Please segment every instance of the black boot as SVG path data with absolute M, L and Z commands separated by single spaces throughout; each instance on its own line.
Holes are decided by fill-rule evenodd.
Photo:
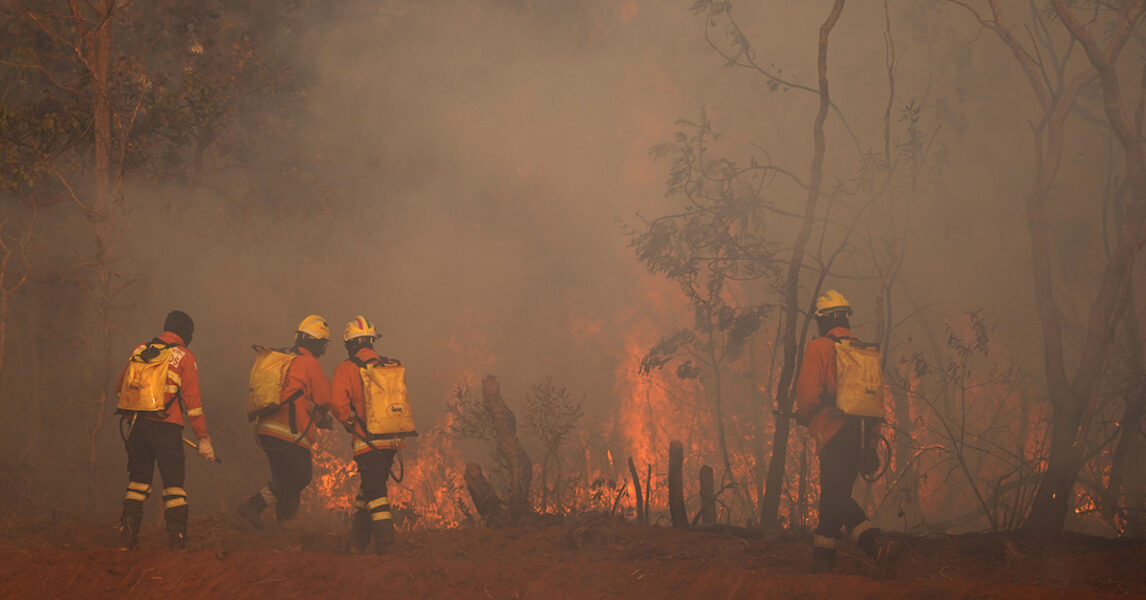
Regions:
M 873 559 L 881 567 L 885 567 L 902 553 L 903 547 L 901 543 L 894 540 L 885 535 L 878 529 L 867 530 L 857 538 L 856 545 Z
M 856 538 L 856 546 L 866 554 L 874 559 L 878 559 L 881 537 L 881 531 L 877 528 L 870 528 L 865 531 Z
M 122 505 L 120 532 L 121 540 L 121 548 L 125 550 L 134 550 L 138 545 L 138 540 L 143 516 L 144 500 L 150 495 L 150 485 L 141 483 L 129 482 L 127 493 Z
M 121 525 L 120 529 L 121 539 L 121 547 L 126 550 L 134 550 L 138 545 L 138 540 L 142 519 L 142 514 L 126 514 L 121 517 Z
M 374 521 L 371 527 L 377 554 L 391 554 L 395 540 L 395 531 L 392 520 L 388 519 L 382 519 L 384 520 Z
M 261 493 L 256 493 L 245 502 L 238 507 L 238 512 L 241 517 L 253 527 L 257 530 L 263 530 L 265 526 L 261 518 L 261 512 L 269 506 Z
M 361 554 L 365 552 L 369 546 L 372 534 L 372 529 L 369 512 L 365 509 L 361 509 L 356 511 L 352 519 L 352 525 L 350 535 L 350 549 L 352 554 Z
M 828 548 L 814 547 L 812 557 L 812 573 L 824 573 L 829 572 L 833 569 L 836 557 L 836 550 Z
M 166 527 L 169 538 L 169 548 L 180 550 L 187 548 L 188 539 L 187 532 L 189 517 L 189 507 L 185 503 L 184 505 L 166 508 L 164 512 Z
M 186 549 L 188 540 L 186 533 L 181 531 L 169 530 L 169 549 L 181 550 Z

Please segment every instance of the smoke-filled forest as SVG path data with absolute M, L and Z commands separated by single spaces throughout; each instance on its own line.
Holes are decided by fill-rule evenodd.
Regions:
M 1131 597 L 1142 592 L 1146 526 L 1146 294 L 1140 253 L 1146 240 L 1146 0 L 812 0 L 792 3 L 709 0 L 152 0 L 0 0 L 0 556 L 0 595 L 15 597 L 282 597 L 402 594 L 410 598 L 755 597 Z M 296 519 L 263 512 L 269 527 L 255 530 L 239 511 L 280 475 L 249 408 L 257 346 L 288 348 L 305 338 L 310 314 L 329 324 L 329 348 L 316 356 L 323 386 L 347 360 L 355 317 L 369 319 L 376 354 L 400 360 L 417 435 L 397 444 L 385 494 L 395 540 L 381 556 L 355 551 L 356 495 L 366 493 L 352 424 L 304 428 L 313 441 Z M 141 345 L 170 332 L 172 310 L 191 316 L 201 407 L 178 384 L 186 481 L 143 490 L 126 468 L 137 434 L 121 383 Z M 826 338 L 824 298 L 843 296 L 852 337 L 872 346 L 876 409 L 846 456 L 876 456 L 849 491 L 867 521 L 836 526 L 826 570 L 821 559 L 837 482 L 821 419 L 861 422 L 805 393 Z M 144 493 L 138 544 L 122 544 L 128 502 Z M 170 541 L 172 506 L 184 506 L 185 543 Z M 832 361 L 830 395 L 845 376 Z M 325 412 L 308 386 L 315 424 Z M 869 520 L 880 551 L 864 546 Z

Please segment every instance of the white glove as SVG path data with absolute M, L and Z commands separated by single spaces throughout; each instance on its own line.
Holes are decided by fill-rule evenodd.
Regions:
M 199 455 L 208 461 L 214 462 L 216 458 L 213 449 L 211 441 L 209 437 L 205 437 L 198 440 L 198 447 L 197 447 Z

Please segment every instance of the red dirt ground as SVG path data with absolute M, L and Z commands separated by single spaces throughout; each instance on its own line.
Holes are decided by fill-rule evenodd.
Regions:
M 115 522 L 84 523 L 70 516 L 0 523 L 0 598 L 234 599 L 400 598 L 404 600 L 451 598 L 533 599 L 624 598 L 929 599 L 1146 598 L 1146 543 L 1067 535 L 1051 540 L 1032 541 L 999 534 L 903 539 L 906 550 L 883 580 L 875 577 L 875 567 L 850 546 L 843 548 L 835 573 L 825 576 L 807 574 L 811 541 L 788 533 L 747 539 L 726 533 L 685 531 L 632 525 L 598 515 L 558 525 L 494 530 L 475 528 L 401 533 L 394 556 L 350 555 L 344 551 L 344 532 L 303 523 L 296 531 L 258 533 L 238 528 L 229 516 L 207 516 L 192 520 L 192 543 L 187 551 L 167 550 L 161 524 L 146 522 L 140 548 L 130 553 L 116 548 Z

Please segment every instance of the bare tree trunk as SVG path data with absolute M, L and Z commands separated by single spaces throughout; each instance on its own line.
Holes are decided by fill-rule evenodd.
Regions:
M 808 462 L 808 449 L 807 436 L 803 436 L 801 443 L 801 447 L 799 467 L 799 479 L 797 495 L 797 509 L 794 515 L 790 520 L 790 527 L 803 529 L 805 525 L 808 505 L 808 479 L 809 473 Z
M 670 442 L 669 457 L 669 471 L 668 475 L 669 497 L 669 504 L 672 526 L 676 528 L 688 528 L 688 522 L 683 493 L 683 447 L 680 441 L 674 440 Z
M 1132 471 L 1128 468 L 1131 463 L 1129 459 L 1135 446 L 1140 444 L 1143 416 L 1146 411 L 1146 386 L 1139 384 L 1136 393 L 1127 396 L 1125 409 L 1120 424 L 1120 436 L 1112 454 L 1110 476 L 1101 498 L 1101 510 L 1105 519 L 1113 525 L 1116 515 L 1130 521 L 1124 508 L 1128 497 L 1125 493 L 1125 481 Z
M 510 517 L 518 518 L 532 513 L 530 494 L 532 474 L 532 463 L 516 435 L 516 418 L 504 401 L 500 393 L 500 385 L 495 377 L 489 376 L 483 382 L 482 390 L 483 400 L 493 417 L 496 450 L 509 469 L 508 477 L 510 487 L 507 504 Z
M 783 291 L 781 338 L 783 343 L 783 361 L 777 389 L 777 408 L 780 416 L 776 420 L 772 451 L 761 509 L 761 523 L 766 528 L 775 528 L 778 523 L 778 511 L 783 485 L 790 424 L 789 416 L 793 402 L 792 389 L 797 370 L 797 351 L 796 324 L 801 314 L 799 302 L 799 275 L 803 265 L 806 250 L 813 228 L 822 179 L 823 164 L 826 148 L 824 125 L 830 105 L 827 71 L 828 38 L 844 8 L 845 0 L 836 0 L 830 13 L 819 30 L 818 49 L 819 109 L 813 125 L 814 146 L 808 195 L 806 201 L 802 227 L 795 241 Z
M 94 142 L 94 168 L 95 200 L 97 207 L 105 207 L 109 204 L 111 187 L 111 168 L 110 159 L 112 151 L 111 120 L 111 107 L 109 95 L 109 71 L 111 52 L 112 14 L 116 0 L 99 0 L 95 7 L 96 12 L 91 29 L 84 25 L 82 45 L 83 59 L 91 75 Z M 84 3 L 77 0 L 71 0 L 70 4 L 74 19 L 78 25 L 87 21 L 82 15 Z
M 10 243 L 5 237 L 3 229 L 8 228 L 10 221 L 0 222 L 0 373 L 2 375 L 5 363 L 8 335 L 8 329 L 11 301 L 12 295 L 21 288 L 27 280 L 27 274 L 28 266 L 26 248 L 31 236 L 33 223 L 29 223 L 23 236 Z M 17 274 L 13 272 L 13 259 L 18 257 L 23 262 L 23 272 Z
M 1100 514 L 1117 530 L 1126 535 L 1140 535 L 1146 528 L 1146 515 L 1140 510 L 1124 510 L 1132 503 L 1130 489 L 1141 481 L 1141 461 L 1133 459 L 1136 451 L 1140 452 L 1144 441 L 1141 428 L 1146 407 L 1146 358 L 1135 296 L 1134 273 L 1132 269 L 1128 274 L 1126 307 L 1122 319 L 1126 341 L 1126 361 L 1129 370 L 1125 386 L 1129 391 L 1122 393 L 1125 403 L 1122 417 L 1119 421 L 1119 437 L 1111 457 L 1110 475 L 1100 498 Z M 1138 105 L 1135 114 L 1134 129 L 1140 137 L 1146 124 L 1146 61 L 1140 75 Z M 1119 223 L 1126 217 L 1119 201 L 1124 188 L 1112 196 Z
M 900 241 L 898 251 L 893 254 L 889 265 L 883 266 L 876 253 L 872 252 L 873 264 L 877 265 L 881 284 L 880 292 L 876 302 L 877 340 L 883 352 L 881 365 L 892 397 L 895 431 L 894 462 L 902 470 L 895 480 L 902 482 L 908 502 L 899 507 L 906 521 L 918 517 L 918 478 L 913 461 L 912 442 L 913 424 L 910 414 L 910 405 L 904 378 L 894 367 L 889 369 L 893 314 L 892 307 L 892 288 L 900 270 L 905 253 L 906 237 L 899 239 L 893 223 L 890 238 Z M 892 112 L 896 96 L 896 50 L 893 37 L 887 0 L 883 2 L 885 22 L 886 56 L 885 62 L 888 87 L 888 99 L 883 117 L 884 151 L 884 160 L 887 166 L 885 186 L 889 212 L 894 213 L 893 158 L 891 154 L 892 124 Z M 888 455 L 887 460 L 892 461 L 893 457 Z
M 714 476 L 713 469 L 707 465 L 703 465 L 700 470 L 699 474 L 700 488 L 700 498 L 701 502 L 700 515 L 701 524 L 705 526 L 710 526 L 716 524 L 715 495 Z
M 93 510 L 96 494 L 96 470 L 98 462 L 98 441 L 106 421 L 111 373 L 110 352 L 112 269 L 114 243 L 111 239 L 114 220 L 111 214 L 111 159 L 113 142 L 111 132 L 111 105 L 109 91 L 112 27 L 112 21 L 116 0 L 101 0 L 93 5 L 71 0 L 70 5 L 73 20 L 81 34 L 79 55 L 91 76 L 91 98 L 94 137 L 93 154 L 94 196 L 85 214 L 95 234 L 95 252 L 92 259 L 96 274 L 93 297 L 100 327 L 97 347 L 100 353 L 97 359 L 97 392 L 95 406 L 95 421 L 89 433 L 89 490 L 86 508 L 89 513 Z M 86 6 L 96 11 L 90 23 L 83 14 Z
M 1043 111 L 1042 119 L 1034 125 L 1036 158 L 1034 183 L 1026 201 L 1031 246 L 1035 297 L 1042 332 L 1047 389 L 1052 411 L 1049 463 L 1022 529 L 1034 533 L 1046 533 L 1062 530 L 1072 497 L 1072 490 L 1083 461 L 1083 450 L 1093 393 L 1104 370 L 1119 310 L 1124 306 L 1130 268 L 1146 237 L 1146 164 L 1143 160 L 1141 139 L 1130 126 L 1123 113 L 1116 69 L 1117 57 L 1143 12 L 1143 0 L 1124 3 L 1121 14 L 1108 32 L 1109 46 L 1103 50 L 1062 0 L 1051 0 L 1058 18 L 1085 50 L 1092 67 L 1064 82 L 1061 73 L 1066 64 L 1049 65 L 1057 73 L 1051 78 L 1044 63 L 1026 50 L 1008 28 L 998 0 L 987 0 L 992 13 L 990 20 L 982 17 L 965 3 L 950 0 L 972 12 L 981 25 L 991 30 L 1006 44 L 1024 72 Z M 1101 82 L 1107 119 L 1124 149 L 1126 169 L 1132 192 L 1118 240 L 1105 266 L 1090 312 L 1079 362 L 1073 381 L 1068 377 L 1064 356 L 1061 317 L 1055 305 L 1047 200 L 1063 155 L 1063 126 L 1081 89 L 1096 78 Z
M 753 507 L 751 500 L 746 496 L 745 492 L 737 483 L 737 479 L 731 463 L 728 447 L 724 421 L 723 400 L 721 381 L 722 369 L 716 355 L 714 345 L 710 342 L 709 347 L 710 359 L 713 365 L 712 369 L 713 383 L 712 387 L 719 447 L 724 465 L 725 475 L 747 515 L 751 515 Z
M 502 504 L 493 487 L 485 477 L 480 466 L 476 463 L 467 463 L 464 473 L 464 479 L 475 508 L 486 525 L 492 527 L 498 527 L 504 525 L 504 518 L 502 512 Z
M 628 459 L 628 464 L 632 478 L 634 488 L 637 518 L 638 525 L 648 525 L 648 519 L 645 506 L 643 501 L 642 490 L 639 475 L 636 469 L 635 464 L 631 456 Z
M 1117 515 L 1125 519 L 1126 512 L 1120 509 L 1120 500 L 1125 497 L 1123 486 L 1128 464 L 1127 458 L 1138 441 L 1140 428 L 1146 408 L 1146 372 L 1143 365 L 1145 360 L 1140 328 L 1136 311 L 1132 308 L 1125 311 L 1123 317 L 1128 350 L 1128 362 L 1131 367 L 1131 379 L 1130 392 L 1123 395 L 1126 403 L 1119 424 L 1119 438 L 1112 453 L 1109 479 L 1101 495 L 1100 511 L 1105 520 L 1114 526 Z M 1134 292 L 1131 284 L 1128 306 L 1134 307 Z
M 759 386 L 766 391 L 754 402 L 756 410 L 752 411 L 757 433 L 752 439 L 755 464 L 753 471 L 755 491 L 755 497 L 758 503 L 757 510 L 757 517 L 762 514 L 766 474 L 765 467 L 767 460 L 767 446 L 765 433 L 769 415 L 769 403 L 765 400 L 770 396 L 771 380 L 770 376 L 765 385 Z M 755 344 L 753 345 L 749 363 L 753 365 L 760 364 L 756 356 Z
M 538 509 L 541 513 L 547 511 L 549 500 L 548 466 L 550 463 L 550 456 L 548 452 L 541 463 L 540 474 L 541 481 L 539 487 L 540 495 Z
M 1075 434 L 1082 415 L 1083 400 L 1074 396 L 1069 384 L 1064 360 L 1061 317 L 1054 300 L 1053 275 L 1050 258 L 1049 221 L 1046 205 L 1063 150 L 1063 122 L 1068 113 L 1064 110 L 1046 120 L 1046 142 L 1036 159 L 1036 181 L 1027 201 L 1028 225 L 1031 243 L 1035 298 L 1044 340 L 1044 364 L 1052 413 L 1048 467 L 1035 498 L 1035 504 L 1024 526 L 1033 530 L 1046 531 L 1061 529 L 1070 500 L 1069 496 L 1081 462 L 1081 448 L 1075 446 Z
M 889 386 L 892 396 L 895 424 L 894 437 L 895 441 L 894 452 L 894 461 L 899 470 L 895 479 L 904 490 L 905 503 L 899 507 L 906 523 L 921 517 L 918 496 L 919 478 L 914 459 L 913 442 L 913 424 L 910 411 L 910 399 L 907 388 L 908 383 L 895 368 L 885 371 L 889 376 Z
M 1075 39 L 1081 44 L 1095 69 L 1102 87 L 1105 111 L 1111 127 L 1122 144 L 1131 194 L 1118 238 L 1103 272 L 1087 323 L 1080 362 L 1073 381 L 1067 385 L 1061 353 L 1061 339 L 1056 356 L 1048 357 L 1048 384 L 1062 389 L 1050 389 L 1053 411 L 1051 453 L 1047 472 L 1036 493 L 1031 512 L 1023 527 L 1027 531 L 1042 533 L 1062 530 L 1072 497 L 1072 490 L 1083 462 L 1082 448 L 1088 429 L 1093 395 L 1106 366 L 1106 357 L 1112 342 L 1116 324 L 1129 292 L 1128 286 L 1132 264 L 1146 239 L 1146 164 L 1141 139 L 1124 115 L 1118 75 L 1116 69 L 1119 54 L 1143 12 L 1143 0 L 1127 1 L 1110 35 L 1109 47 L 1103 49 L 1062 0 L 1052 0 L 1056 13 Z M 1045 204 L 1039 204 L 1040 214 L 1031 217 L 1032 239 L 1038 234 L 1046 244 Z M 1041 314 L 1043 304 L 1052 302 L 1052 298 L 1039 298 Z M 1037 270 L 1043 258 L 1036 257 Z M 1049 290 L 1049 278 L 1043 285 Z M 1053 365 L 1054 381 L 1050 380 Z
M 652 468 L 652 464 L 646 464 L 646 475 L 644 488 L 645 492 L 643 508 L 643 513 L 645 517 L 645 524 L 648 525 L 650 520 L 650 508 L 651 496 L 653 495 L 651 483 Z

